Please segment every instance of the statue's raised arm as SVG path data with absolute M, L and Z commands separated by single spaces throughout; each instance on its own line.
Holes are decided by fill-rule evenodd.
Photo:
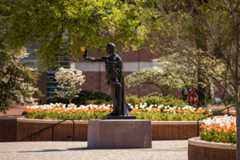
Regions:
M 96 62 L 101 62 L 105 61 L 105 57 L 98 58 L 92 57 L 87 56 L 88 52 L 86 48 L 83 55 L 83 59 L 87 61 Z

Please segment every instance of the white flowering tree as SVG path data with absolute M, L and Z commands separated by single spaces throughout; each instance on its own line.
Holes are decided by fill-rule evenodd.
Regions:
M 190 48 L 186 48 L 181 51 L 174 53 L 170 55 L 164 55 L 160 57 L 158 61 L 160 67 L 155 67 L 147 69 L 134 72 L 126 77 L 125 79 L 127 87 L 133 87 L 140 86 L 144 84 L 150 84 L 155 85 L 162 94 L 164 91 L 163 89 L 171 90 L 172 89 L 176 89 L 188 86 L 197 86 L 199 82 L 198 81 L 198 70 L 197 65 L 198 67 L 199 58 L 201 58 L 201 65 L 204 69 L 202 73 L 204 78 L 201 83 L 205 87 L 211 89 L 216 85 L 216 81 L 224 81 L 224 77 L 225 71 L 224 69 L 225 65 L 222 61 L 217 59 L 213 57 L 208 57 L 202 54 L 201 57 L 197 57 L 198 52 L 202 51 Z
M 56 92 L 57 96 L 62 98 L 66 98 L 70 101 L 68 102 L 71 103 L 74 97 L 81 92 L 82 85 L 85 81 L 85 74 L 84 76 L 81 70 L 80 70 L 69 68 L 71 69 L 61 68 L 55 73 L 55 78 L 57 82 L 58 83 Z
M 37 77 L 35 73 L 31 69 L 26 66 L 23 65 L 20 61 L 22 54 L 20 51 L 8 51 L 0 48 L 0 80 L 0 112 L 5 112 L 9 107 L 9 106 L 13 105 L 17 103 L 33 102 L 33 96 L 38 90 L 35 86 L 35 81 Z M 18 52 L 18 56 L 16 55 L 17 53 Z

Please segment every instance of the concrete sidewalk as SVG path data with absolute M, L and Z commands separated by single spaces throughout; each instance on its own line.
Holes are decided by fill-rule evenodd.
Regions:
M 187 160 L 187 141 L 153 141 L 153 149 L 112 149 L 92 150 L 86 148 L 87 144 L 86 142 L 22 142 L 4 143 L 0 143 L 0 159 L 3 160 Z

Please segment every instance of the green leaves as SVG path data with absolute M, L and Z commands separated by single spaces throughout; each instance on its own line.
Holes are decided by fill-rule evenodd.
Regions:
M 40 119 L 50 119 L 69 120 L 81 120 L 100 119 L 105 119 L 108 113 L 109 112 L 91 112 L 71 113 L 67 113 L 61 112 L 63 113 L 53 112 L 29 112 L 31 113 L 27 113 L 26 116 L 27 118 Z M 194 121 L 199 119 L 199 116 L 202 117 L 206 116 L 204 114 L 190 113 L 172 113 L 152 112 L 137 112 L 131 113 L 130 111 L 130 114 L 136 116 L 137 119 L 143 119 L 155 121 Z
M 63 113 L 55 112 L 29 112 L 31 113 L 27 113 L 26 116 L 27 118 L 38 119 L 50 119 L 67 120 L 82 120 L 99 119 L 105 119 L 108 113 L 109 112 L 89 112 L 71 113 L 67 113 L 61 112 Z
M 236 133 L 232 133 L 224 132 L 225 131 L 218 132 L 213 130 L 211 131 L 207 131 L 205 130 L 201 132 L 200 135 L 201 139 L 203 140 L 216 142 L 223 143 L 232 143 L 236 144 Z
M 53 63 L 53 58 L 60 54 L 63 47 L 71 57 L 79 58 L 80 54 L 79 48 L 82 46 L 93 49 L 93 50 L 105 48 L 107 42 L 112 41 L 116 43 L 119 48 L 123 49 L 136 48 L 142 45 L 145 37 L 148 32 L 144 22 L 146 17 L 146 13 L 142 5 L 143 4 L 141 0 L 137 0 L 134 4 L 116 0 L 100 0 L 102 1 L 94 0 L 55 0 L 51 1 L 47 0 L 18 0 L 10 6 L 11 17 L 8 18 L 7 22 L 9 23 L 8 34 L 5 41 L 13 48 L 25 45 L 29 43 L 37 43 L 41 46 L 39 50 L 43 56 L 54 57 L 49 59 L 44 59 L 45 65 L 51 67 L 50 63 Z M 145 16 L 139 16 L 141 12 Z
M 171 107 L 175 106 L 179 107 L 183 107 L 187 104 L 182 100 L 177 98 L 171 97 L 166 97 L 168 96 L 163 97 L 159 96 L 146 96 L 142 97 L 132 96 L 127 96 L 126 99 L 126 101 L 130 104 L 134 106 L 135 105 L 146 104 L 148 106 L 154 105 L 158 105 L 171 106 Z

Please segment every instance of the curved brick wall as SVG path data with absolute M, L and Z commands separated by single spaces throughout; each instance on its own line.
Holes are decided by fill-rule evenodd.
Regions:
M 87 135 L 88 123 L 87 121 L 75 120 L 73 121 L 69 120 L 59 124 L 58 123 L 62 121 L 56 120 L 40 120 L 32 119 L 18 118 L 14 120 L 11 120 L 11 123 L 5 120 L 3 122 L 0 118 L 0 124 L 5 123 L 8 129 L 7 130 L 2 127 L 0 137 L 0 141 L 7 139 L 6 135 L 10 132 L 15 132 L 12 136 L 12 141 L 16 140 L 19 141 L 45 141 L 70 140 L 87 141 Z M 196 121 L 190 121 L 192 122 L 184 121 L 152 121 L 152 140 L 167 140 L 186 139 L 198 136 L 198 126 Z
M 236 145 L 227 143 L 226 144 L 222 143 L 209 142 L 201 140 L 200 139 L 199 137 L 195 137 L 188 140 L 188 160 L 236 160 L 236 155 L 235 157 L 236 151 Z

